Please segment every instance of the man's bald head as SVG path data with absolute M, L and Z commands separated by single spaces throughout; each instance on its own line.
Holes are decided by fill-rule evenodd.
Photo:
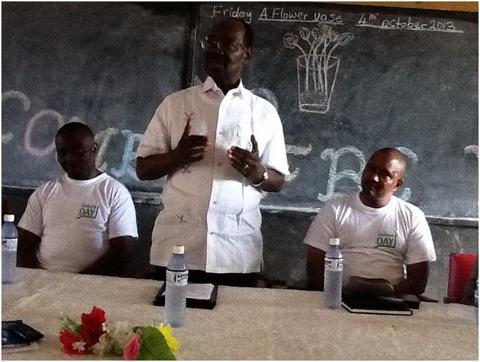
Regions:
M 407 163 L 407 159 L 406 157 L 402 152 L 395 148 L 391 147 L 387 147 L 375 151 L 371 156 L 370 159 L 374 157 L 376 155 L 383 155 L 386 157 L 391 160 L 397 160 L 402 167 L 401 174 L 402 179 L 404 177 L 406 173 Z

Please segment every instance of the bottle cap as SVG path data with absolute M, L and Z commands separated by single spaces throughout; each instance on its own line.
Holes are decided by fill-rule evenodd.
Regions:
M 173 253 L 176 254 L 184 254 L 184 246 L 182 245 L 174 245 L 172 249 Z
M 340 243 L 340 239 L 338 238 L 330 238 L 329 240 L 329 244 L 332 245 L 339 245 Z
M 4 221 L 7 222 L 14 222 L 15 218 L 15 215 L 11 214 L 5 214 L 4 217 Z

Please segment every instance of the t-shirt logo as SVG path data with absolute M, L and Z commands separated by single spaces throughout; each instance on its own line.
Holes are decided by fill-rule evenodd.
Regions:
M 82 205 L 80 208 L 77 218 L 78 219 L 82 218 L 82 217 L 95 219 L 97 215 L 98 211 L 98 206 L 86 205 Z
M 396 234 L 383 233 L 379 233 L 378 235 L 377 233 L 376 243 L 376 247 L 384 247 L 395 248 L 396 244 Z

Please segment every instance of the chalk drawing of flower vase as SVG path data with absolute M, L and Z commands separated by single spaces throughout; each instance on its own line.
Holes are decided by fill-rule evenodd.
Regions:
M 297 74 L 299 109 L 303 112 L 326 113 L 329 111 L 331 98 L 335 84 L 336 78 L 340 63 L 340 59 L 331 55 L 339 46 L 344 47 L 353 39 L 352 33 L 339 33 L 329 25 L 325 24 L 319 24 L 319 26 L 310 29 L 306 27 L 300 27 L 297 34 L 293 32 L 284 33 L 283 42 L 284 47 L 288 49 L 297 49 L 301 51 L 302 55 L 297 58 Z
M 330 103 L 340 62 L 339 58 L 331 56 L 326 58 L 319 55 L 312 55 L 308 56 L 302 55 L 297 58 L 298 95 L 299 109 L 304 112 L 325 113 L 329 112 Z

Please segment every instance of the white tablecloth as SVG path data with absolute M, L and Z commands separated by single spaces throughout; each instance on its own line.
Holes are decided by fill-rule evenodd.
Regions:
M 187 325 L 174 331 L 181 344 L 179 358 L 202 360 L 252 359 L 301 360 L 324 359 L 478 359 L 478 308 L 455 304 L 422 303 L 419 311 L 415 310 L 413 316 L 385 316 L 352 314 L 343 309 L 329 311 L 323 307 L 322 293 L 279 289 L 239 288 L 220 286 L 218 293 L 217 304 L 214 310 L 187 309 Z M 104 277 L 63 273 L 51 273 L 43 270 L 19 268 L 15 284 L 2 286 L 2 320 L 21 319 L 46 335 L 37 349 L 26 352 L 2 355 L 3 359 L 53 360 L 71 358 L 64 354 L 58 340 L 59 318 L 62 312 L 79 319 L 82 312 L 89 312 L 94 305 L 106 310 L 107 322 L 127 321 L 134 325 L 158 323 L 162 320 L 163 307 L 153 306 L 152 302 L 161 282 L 150 280 Z M 89 355 L 85 358 L 93 359 L 95 355 Z

